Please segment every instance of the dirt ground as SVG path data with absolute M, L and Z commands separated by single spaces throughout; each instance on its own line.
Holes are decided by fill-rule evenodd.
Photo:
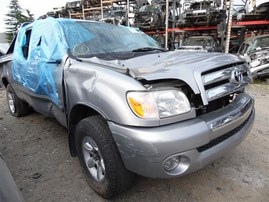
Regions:
M 180 178 L 165 180 L 155 180 L 137 176 L 136 180 L 131 189 L 111 201 L 211 201 L 254 201 L 256 202 L 269 200 L 269 84 L 261 83 L 263 84 L 252 84 L 247 90 L 256 100 L 256 118 L 254 126 L 251 132 L 241 144 L 221 158 L 215 161 L 201 170 Z M 67 130 L 64 128 L 53 119 L 46 118 L 38 113 L 34 112 L 27 116 L 22 118 L 15 118 L 9 115 L 5 95 L 5 90 L 0 88 L 0 151 L 3 155 L 8 166 L 18 186 L 27 202 L 48 201 L 52 202 L 69 201 L 105 201 L 91 190 L 87 183 L 77 158 L 70 157 L 68 146 Z

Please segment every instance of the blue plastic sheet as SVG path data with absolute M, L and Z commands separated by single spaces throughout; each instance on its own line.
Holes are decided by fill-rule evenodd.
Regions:
M 61 60 L 67 52 L 68 48 L 61 26 L 57 20 L 50 18 L 43 20 L 38 20 L 33 23 L 21 28 L 18 35 L 13 55 L 13 63 L 12 67 L 13 75 L 14 80 L 20 83 L 25 87 L 37 94 L 42 95 L 48 96 L 56 105 L 60 105 L 59 97 L 56 86 L 54 75 L 57 75 L 57 72 L 60 71 L 56 63 L 57 60 Z M 27 34 L 28 30 L 32 30 L 29 44 L 27 47 Z M 23 53 L 23 50 L 25 47 L 29 49 L 27 58 Z
M 92 33 L 88 32 L 90 31 L 86 29 L 78 23 L 77 23 L 72 20 L 58 19 L 59 22 L 61 26 L 67 41 L 70 49 L 74 48 L 75 45 L 80 44 L 84 42 L 89 41 L 97 37 Z

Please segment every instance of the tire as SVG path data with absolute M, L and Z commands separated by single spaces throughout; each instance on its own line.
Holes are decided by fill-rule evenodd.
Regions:
M 18 98 L 11 86 L 12 85 L 8 84 L 6 90 L 6 94 L 7 102 L 10 114 L 13 116 L 18 117 L 24 116 L 28 114 L 29 114 L 30 109 L 29 104 Z
M 86 173 L 89 184 L 94 191 L 98 194 L 104 198 L 110 198 L 128 189 L 132 184 L 134 180 L 134 174 L 126 170 L 125 166 L 124 166 L 117 147 L 106 121 L 101 116 L 97 115 L 97 116 L 88 117 L 79 122 L 76 128 L 75 138 L 76 148 L 79 160 L 81 165 Z

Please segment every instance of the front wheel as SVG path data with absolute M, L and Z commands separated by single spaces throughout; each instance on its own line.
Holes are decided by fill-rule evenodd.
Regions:
M 16 117 L 20 117 L 29 114 L 30 108 L 28 104 L 22 100 L 18 98 L 11 86 L 12 85 L 8 84 L 6 90 L 6 92 L 7 102 L 10 114 Z
M 93 117 L 88 117 L 79 122 L 76 128 L 76 147 L 79 160 L 82 167 L 83 167 L 88 179 L 89 184 L 95 192 L 105 198 L 110 198 L 129 188 L 132 184 L 134 178 L 134 174 L 126 170 L 124 166 L 115 142 L 106 121 L 100 116 L 91 116 Z

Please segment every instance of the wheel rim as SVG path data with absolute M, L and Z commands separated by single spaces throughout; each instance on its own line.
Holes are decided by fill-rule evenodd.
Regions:
M 100 181 L 104 180 L 105 176 L 105 168 L 104 161 L 101 154 L 99 149 L 97 145 L 93 139 L 87 136 L 87 137 L 84 138 L 82 143 L 83 153 L 84 159 L 87 167 L 92 176 L 96 179 L 94 180 Z
M 14 112 L 16 111 L 13 98 L 12 93 L 8 92 L 8 104 L 10 109 L 12 113 L 16 113 Z

